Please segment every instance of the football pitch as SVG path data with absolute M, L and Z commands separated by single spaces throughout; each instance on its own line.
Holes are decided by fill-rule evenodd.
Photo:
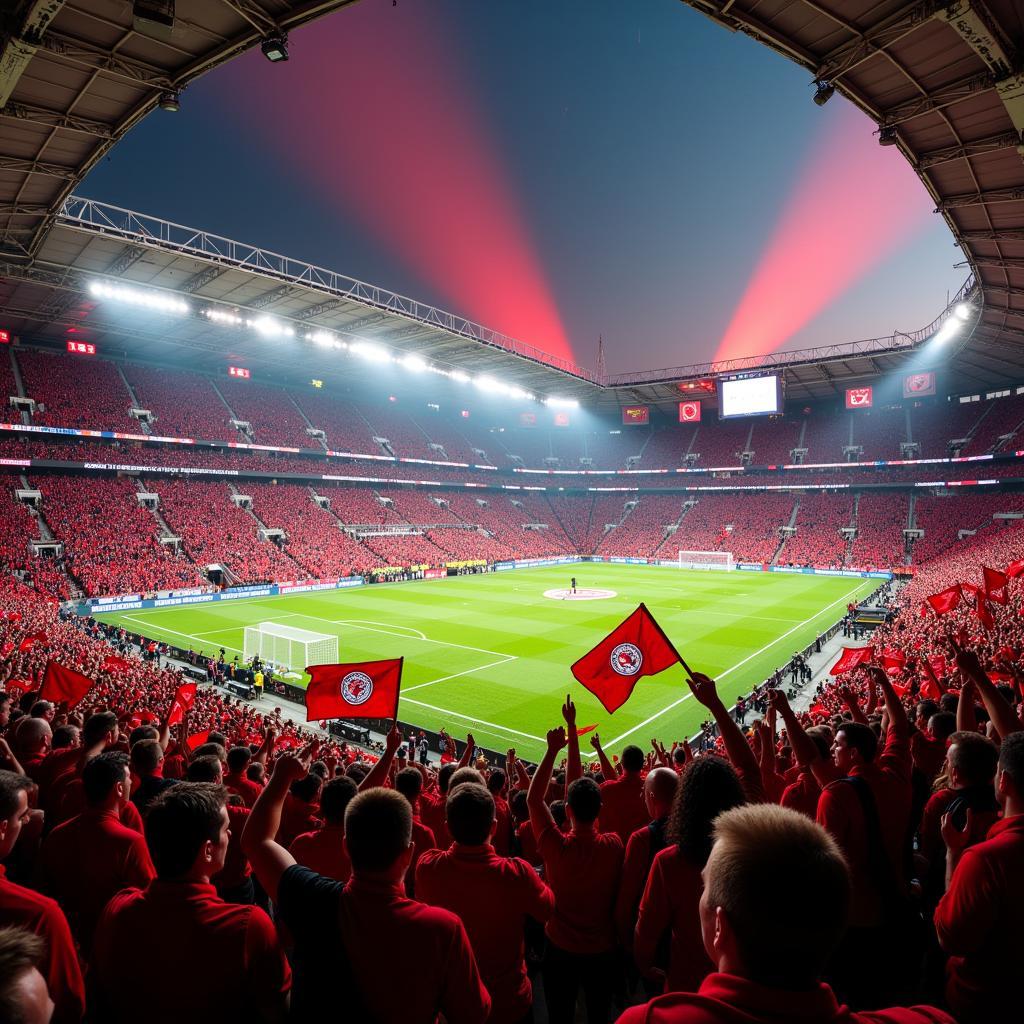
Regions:
M 596 723 L 607 750 L 617 752 L 632 741 L 646 748 L 652 736 L 668 742 L 695 734 L 706 715 L 690 694 L 680 665 L 639 681 L 631 699 L 612 716 L 572 676 L 568 669 L 643 601 L 693 670 L 714 676 L 727 705 L 756 685 L 843 615 L 847 603 L 868 595 L 880 581 L 794 574 L 679 570 L 675 568 L 585 563 L 444 579 L 97 615 L 148 637 L 212 655 L 223 646 L 229 655 L 242 654 L 244 626 L 267 621 L 339 637 L 339 658 L 344 663 L 404 656 L 400 717 L 407 722 L 460 736 L 471 730 L 479 743 L 501 751 L 513 745 L 523 757 L 536 761 L 543 753 L 545 731 L 560 722 L 560 707 L 566 693 L 573 693 L 580 726 Z M 544 592 L 566 589 L 573 574 L 581 587 L 614 591 L 615 597 L 583 601 L 553 599 Z

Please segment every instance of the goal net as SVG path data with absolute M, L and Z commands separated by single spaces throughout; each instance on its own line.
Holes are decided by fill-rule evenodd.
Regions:
M 689 551 L 679 550 L 678 555 L 679 568 L 713 570 L 724 570 L 728 571 L 736 569 L 732 552 L 722 551 Z
M 246 660 L 258 655 L 262 661 L 300 671 L 309 665 L 338 663 L 338 636 L 313 632 L 269 621 L 245 627 L 243 647 Z

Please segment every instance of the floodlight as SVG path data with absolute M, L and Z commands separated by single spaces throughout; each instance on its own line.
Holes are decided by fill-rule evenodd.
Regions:
M 270 61 L 274 63 L 288 61 L 287 36 L 282 33 L 276 33 L 263 39 L 261 43 L 261 50 L 264 56 Z
M 819 106 L 824 106 L 831 98 L 834 93 L 835 89 L 833 85 L 822 80 L 815 80 L 816 90 L 813 99 L 815 104 Z
M 962 321 L 966 321 L 970 316 L 972 312 L 972 306 L 966 303 L 958 303 L 953 310 L 953 315 Z
M 390 362 L 392 358 L 388 352 L 379 346 L 360 341 L 350 346 L 352 352 L 372 362 L 377 362 L 381 363 Z
M 878 141 L 880 146 L 892 146 L 896 145 L 898 141 L 898 137 L 894 126 L 884 126 L 880 128 L 878 135 Z
M 410 371 L 418 373 L 425 372 L 428 368 L 426 363 L 421 357 L 411 354 L 404 357 L 401 361 L 402 365 Z
M 578 401 L 573 399 L 568 399 L 551 396 L 544 400 L 544 404 L 552 408 L 575 409 L 579 407 Z
M 962 326 L 962 322 L 955 317 L 949 317 L 943 323 L 933 339 L 935 345 L 942 345 L 956 335 Z
M 169 112 L 178 112 L 180 109 L 180 93 L 176 91 L 165 91 L 160 96 L 158 102 L 159 109 Z
M 471 379 L 469 375 L 461 371 L 456 370 L 451 372 L 450 378 L 460 383 L 468 383 Z

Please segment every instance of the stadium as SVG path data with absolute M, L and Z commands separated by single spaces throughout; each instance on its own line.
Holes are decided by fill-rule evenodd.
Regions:
M 637 338 L 573 345 L 505 187 L 516 160 L 494 174 L 421 4 L 396 11 L 377 52 L 396 92 L 471 169 L 456 188 L 412 125 L 369 94 L 342 117 L 354 163 L 345 219 L 366 226 L 365 266 L 390 246 L 418 268 L 429 302 L 277 249 L 282 220 L 336 216 L 314 179 L 341 151 L 301 152 L 288 122 L 318 117 L 356 58 L 326 55 L 329 28 L 386 25 L 347 0 L 19 0 L 0 19 L 0 444 L 0 1017 L 13 1021 L 268 1020 L 624 1021 L 796 1020 L 999 1021 L 1021 1014 L 1011 981 L 1022 947 L 1024 618 L 1024 12 L 1010 0 L 946 3 L 687 1 L 667 12 L 753 83 L 756 62 L 798 77 L 843 163 L 868 144 L 890 169 L 857 174 L 812 154 L 758 253 L 744 251 L 717 344 L 679 330 L 685 362 L 653 370 L 641 336 L 658 303 L 636 279 L 593 299 L 635 326 Z M 89 197 L 92 183 L 135 195 L 130 155 L 214 100 L 202 80 L 228 74 L 239 123 L 258 115 L 266 156 L 303 167 L 313 214 L 300 212 L 297 195 L 242 203 L 239 238 L 128 200 Z M 922 200 L 954 255 L 956 283 L 915 329 L 864 339 L 841 297 L 866 281 L 887 302 L 894 257 Z M 459 246 L 450 195 L 413 227 L 409 210 L 443 187 L 458 190 L 494 251 Z M 157 982 L 140 943 L 170 913 L 156 960 L 175 969 L 179 990 L 147 1014 Z M 723 295 L 699 273 L 727 232 L 725 207 L 683 285 Z M 420 194 L 392 195 L 391 165 L 417 153 Z M 205 909 L 179 913 L 171 882 L 204 887 Z M 253 163 L 240 152 L 225 187 L 244 194 Z M 395 993 L 378 962 L 409 966 L 409 988 Z M 693 159 L 710 174 L 733 175 L 712 145 Z M 306 61 L 310 82 L 272 77 Z M 197 171 L 170 166 L 167 190 Z M 344 927 L 316 917 L 337 902 Z M 766 195 L 775 154 L 757 172 Z M 777 949 L 752 936 L 778 929 Z

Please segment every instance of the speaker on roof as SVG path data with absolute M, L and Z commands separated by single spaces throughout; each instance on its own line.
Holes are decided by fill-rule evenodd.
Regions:
M 133 26 L 135 30 L 143 34 L 169 36 L 174 26 L 175 16 L 175 0 L 133 0 Z

